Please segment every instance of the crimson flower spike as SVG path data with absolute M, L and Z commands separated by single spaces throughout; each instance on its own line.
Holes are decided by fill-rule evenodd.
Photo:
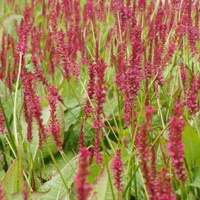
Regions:
M 88 182 L 87 178 L 89 174 L 89 169 L 88 171 L 89 163 L 89 159 L 91 154 L 90 153 L 86 147 L 83 147 L 80 151 L 79 155 L 78 170 L 78 171 L 75 177 L 75 184 L 77 188 L 77 199 L 80 200 L 87 200 L 90 192 L 92 189 L 92 188 Z
M 37 74 L 34 74 L 30 72 L 25 73 L 27 74 L 22 74 L 22 86 L 24 93 L 24 105 L 26 121 L 28 125 L 27 128 L 27 138 L 30 142 L 32 139 L 32 122 L 33 118 L 35 118 L 38 126 L 39 132 L 39 143 L 40 149 L 42 146 L 42 142 L 46 140 L 47 137 L 43 123 L 42 114 L 42 108 L 40 100 L 40 97 L 37 95 L 33 86 L 33 80 L 37 78 Z
M 52 135 L 54 139 L 54 141 L 56 145 L 59 149 L 62 149 L 62 143 L 60 133 L 61 129 L 60 124 L 57 118 L 56 117 L 56 104 L 60 97 L 55 86 L 48 86 L 48 90 L 49 94 L 47 98 L 49 102 L 50 108 L 50 122 L 46 130 L 50 132 L 51 132 Z
M 113 160 L 112 163 L 112 167 L 115 181 L 114 184 L 116 187 L 118 191 L 121 191 L 122 190 L 124 185 L 123 186 L 122 179 L 123 167 L 123 163 L 121 159 L 121 150 L 119 149 L 116 150 L 116 155 Z
M 97 164 L 99 164 L 100 165 L 103 160 L 100 153 L 100 141 L 101 133 L 103 136 L 102 128 L 104 127 L 103 118 L 105 114 L 104 115 L 103 105 L 106 101 L 106 95 L 107 87 L 105 86 L 105 82 L 104 78 L 105 72 L 107 66 L 104 61 L 103 59 L 99 59 L 96 64 L 94 70 L 95 68 L 95 73 L 96 79 L 94 91 L 95 108 L 95 118 L 93 122 L 93 126 L 95 130 L 95 156 Z
M 83 125 L 83 121 L 82 119 L 80 127 L 79 140 L 79 151 L 83 148 L 85 147 L 84 136 Z
M 172 184 L 170 176 L 166 175 L 169 173 L 167 169 L 163 168 L 160 171 L 159 176 L 156 178 L 154 186 L 155 188 L 155 193 L 153 199 L 154 200 L 176 200 L 176 195 L 174 193 L 172 186 Z
M 150 148 L 148 141 L 149 133 L 152 128 L 151 120 L 155 111 L 155 108 L 151 106 L 146 106 L 145 109 L 145 121 L 139 127 L 139 131 L 138 131 L 135 143 L 135 145 L 139 153 L 140 157 L 141 160 L 140 165 L 142 172 L 143 177 L 144 179 L 144 183 L 145 185 L 150 199 L 153 200 L 153 197 L 155 193 L 154 184 L 155 179 L 156 175 L 156 169 L 154 165 L 155 165 L 156 161 L 154 149 L 153 150 L 151 149 Z
M 172 165 L 175 169 L 175 173 L 179 180 L 183 183 L 186 181 L 186 177 L 184 163 L 184 146 L 182 142 L 182 136 L 181 134 L 183 130 L 184 126 L 184 120 L 181 115 L 182 115 L 182 111 L 184 104 L 184 102 L 180 102 L 175 105 L 174 113 L 173 117 L 170 118 L 170 131 L 169 136 L 168 151 L 170 152 Z

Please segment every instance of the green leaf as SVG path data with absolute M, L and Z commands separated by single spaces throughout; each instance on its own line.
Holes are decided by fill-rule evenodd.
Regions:
M 66 79 L 63 79 L 63 80 L 59 87 L 59 91 L 61 91 L 63 100 L 64 100 L 65 105 L 69 108 L 74 108 L 79 105 L 79 101 L 82 103 L 86 97 L 85 93 L 83 93 L 83 90 L 81 84 L 72 80 L 70 80 L 70 86 L 69 83 Z M 77 97 L 79 100 L 78 102 Z
M 71 111 L 67 110 L 65 113 L 65 131 L 68 131 L 71 125 L 77 124 L 76 123 L 78 120 L 78 118 L 81 112 L 81 107 L 79 106 L 75 108 L 70 110 Z
M 22 190 L 24 182 L 23 175 L 22 162 L 19 160 L 15 160 L 10 167 L 1 181 L 1 184 L 3 188 L 3 190 L 8 196 L 12 194 L 13 193 L 20 192 Z
M 200 138 L 197 132 L 187 123 L 186 124 L 182 133 L 182 138 L 184 145 L 184 151 L 188 165 L 192 168 L 194 168 L 200 160 Z
M 193 170 L 193 175 L 194 179 L 193 177 L 193 182 L 189 184 L 191 186 L 200 188 L 200 168 L 198 167 L 194 169 Z
M 34 200 L 39 199 L 37 198 L 43 196 L 48 192 L 31 192 L 28 197 L 30 198 L 28 199 L 36 199 Z M 24 199 L 23 194 L 19 193 L 16 193 L 12 194 L 12 195 L 10 199 L 11 200 L 20 200 Z
M 39 200 L 49 200 L 62 199 L 67 196 L 69 195 L 61 178 L 59 174 L 57 174 L 49 181 L 43 184 L 39 189 L 40 192 L 47 192 L 46 195 L 36 198 Z M 69 189 L 74 181 L 75 172 L 77 163 L 77 156 L 70 161 L 70 163 L 66 164 L 64 168 L 61 170 L 61 174 L 62 174 Z
M 17 32 L 15 30 L 15 21 L 17 21 L 18 25 L 23 17 L 22 15 L 11 15 L 6 19 L 4 20 L 3 24 L 8 34 L 12 34 L 10 35 L 15 36 L 15 40 L 17 35 L 18 34 L 13 35 L 13 33 Z
M 93 183 L 94 187 L 88 199 L 91 200 L 100 200 L 104 199 L 109 200 L 113 200 L 112 190 L 111 189 L 111 184 L 113 184 L 109 182 L 109 178 L 108 173 L 105 167 L 104 168 L 97 178 L 95 183 L 94 185 Z M 114 193 L 116 200 L 117 192 L 114 186 L 113 187 Z
M 41 168 L 37 171 L 38 176 L 39 176 L 43 177 L 41 178 L 47 181 L 51 179 L 55 174 L 56 170 L 55 172 L 55 167 L 53 163 L 51 162 L 47 163 L 45 163 L 45 167 Z M 63 157 L 59 154 L 61 153 L 59 153 L 55 155 L 55 159 L 58 167 L 61 169 L 65 166 L 65 164 L 67 163 L 63 162 Z M 68 151 L 68 152 L 65 153 L 65 155 L 67 158 L 67 160 L 69 160 L 73 158 L 73 153 Z

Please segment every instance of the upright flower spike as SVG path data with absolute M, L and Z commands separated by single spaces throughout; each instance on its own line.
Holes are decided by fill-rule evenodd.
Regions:
M 96 14 L 99 19 L 103 21 L 104 21 L 106 17 L 105 8 L 105 0 L 99 0 L 99 4 L 97 9 L 96 10 Z
M 181 76 L 183 87 L 184 92 L 186 92 L 186 88 L 187 76 L 187 72 L 185 68 L 185 66 L 182 62 L 180 65 Z
M 182 142 L 182 134 L 181 136 L 184 126 L 184 121 L 182 117 L 181 116 L 184 103 L 182 101 L 175 106 L 174 113 L 173 117 L 170 118 L 170 131 L 169 136 L 168 151 L 170 152 L 172 165 L 174 167 L 176 176 L 177 176 L 179 180 L 183 183 L 186 181 L 186 177 L 184 163 L 184 146 Z
M 32 25 L 31 20 L 31 9 L 28 7 L 26 7 L 23 14 L 23 20 L 22 18 L 21 23 L 18 31 L 19 33 L 19 40 L 17 46 L 18 52 L 22 54 L 22 68 L 24 64 L 24 56 L 27 50 L 27 41 L 31 26 Z M 23 73 L 23 70 L 22 71 Z
M 0 52 L 0 79 L 3 79 L 5 75 L 7 62 L 6 57 L 7 52 L 6 47 L 6 35 L 7 34 L 3 33 L 1 44 L 1 48 L 2 50 Z
M 59 121 L 58 120 L 56 117 L 56 104 L 60 97 L 55 86 L 48 86 L 48 92 L 49 94 L 47 98 L 49 102 L 50 108 L 50 122 L 47 128 L 48 131 L 51 132 L 52 135 L 54 139 L 54 141 L 56 145 L 59 149 L 62 149 L 62 143 L 60 134 L 59 134 L 61 130 Z
M 133 115 L 132 111 L 135 106 L 136 100 L 137 95 L 140 88 L 140 83 L 142 79 L 141 72 L 141 66 L 140 68 L 141 63 L 142 53 L 141 32 L 141 27 L 137 26 L 134 25 L 134 20 L 132 20 L 132 23 L 133 27 L 131 30 L 131 36 L 130 36 L 132 52 L 130 58 L 126 59 L 126 46 L 125 42 L 122 42 L 119 46 L 118 52 L 119 52 L 117 61 L 116 80 L 117 85 L 118 83 L 118 87 L 122 92 L 123 96 L 124 108 L 124 119 L 127 126 L 129 126 Z
M 94 97 L 95 89 L 95 76 L 96 78 L 95 69 L 95 64 L 96 63 L 92 62 L 89 67 L 88 72 L 89 76 L 89 80 L 87 88 L 87 91 L 89 99 L 87 97 L 84 108 L 83 110 L 86 116 L 87 119 L 91 114 L 92 112 L 92 107 L 90 103 L 90 101 L 92 101 Z
M 106 95 L 107 87 L 105 86 L 105 82 L 104 78 L 105 72 L 107 66 L 104 61 L 103 59 L 99 59 L 96 64 L 95 67 L 95 72 L 96 80 L 94 90 L 95 109 L 95 118 L 93 122 L 93 126 L 95 130 L 95 156 L 97 164 L 99 164 L 100 165 L 103 160 L 100 153 L 100 134 L 104 135 L 103 134 L 102 129 L 104 127 L 103 118 L 105 114 L 104 115 L 103 105 L 106 101 Z
M 83 148 L 85 147 L 84 137 L 83 126 L 83 121 L 82 119 L 80 127 L 79 140 L 79 151 Z
M 84 22 L 88 22 L 86 21 L 91 20 L 93 22 L 95 18 L 94 2 L 93 0 L 87 0 L 85 6 L 84 4 L 83 18 Z
M 199 81 L 197 76 L 195 79 L 194 72 L 192 72 L 190 80 L 190 85 L 187 91 L 186 92 L 186 102 L 188 109 L 191 114 L 196 114 L 198 111 L 200 107 L 199 108 L 198 97 L 198 93 L 199 95 L 198 90 L 199 90 L 198 87 L 198 83 Z
M 75 76 L 77 79 L 79 75 L 79 69 L 78 65 L 75 60 L 75 58 L 72 58 L 69 54 L 68 49 L 66 47 L 66 40 L 64 32 L 61 30 L 57 32 L 57 51 L 61 57 L 62 58 L 63 70 L 65 78 L 68 80 L 73 76 Z
M 50 16 L 51 22 L 51 26 L 52 32 L 54 36 L 55 37 L 56 37 L 57 31 L 57 19 L 58 17 L 56 11 L 53 9 L 51 12 Z
M 135 143 L 136 149 L 138 150 L 141 162 L 141 165 L 140 163 L 142 174 L 144 179 L 144 183 L 146 187 L 149 197 L 149 199 L 153 200 L 153 199 L 155 192 L 154 185 L 156 173 L 155 164 L 156 163 L 155 159 L 154 150 L 149 149 L 152 148 L 154 148 L 149 145 L 148 140 L 150 130 L 152 129 L 151 120 L 155 111 L 155 108 L 151 106 L 146 106 L 145 109 L 145 121 L 140 126 L 137 135 Z
M 77 190 L 77 199 L 80 200 L 87 200 L 88 198 L 88 196 L 92 188 L 88 182 L 87 178 L 89 174 L 89 170 L 88 169 L 89 165 L 90 153 L 86 147 L 81 148 L 79 154 L 78 171 L 75 177 L 75 183 Z
M 123 186 L 122 179 L 123 167 L 123 163 L 121 159 L 121 150 L 119 149 L 116 150 L 116 155 L 113 159 L 112 163 L 112 167 L 114 176 L 114 184 L 118 191 L 122 191 L 124 184 Z
M 42 146 L 42 142 L 46 140 L 47 137 L 43 123 L 42 116 L 42 108 L 40 100 L 40 97 L 37 95 L 33 86 L 33 80 L 37 78 L 37 74 L 34 74 L 30 72 L 25 73 L 27 74 L 22 74 L 22 86 L 24 93 L 24 105 L 26 121 L 28 126 L 27 127 L 27 138 L 30 142 L 32 139 L 32 122 L 33 118 L 35 118 L 38 126 L 39 132 L 39 143 L 40 149 Z
M 160 172 L 158 177 L 155 180 L 155 185 L 154 183 L 155 190 L 155 194 L 153 198 L 153 200 L 176 200 L 176 195 L 174 193 L 172 186 L 172 184 L 170 176 L 167 175 L 168 171 L 167 169 L 163 168 L 162 168 Z
M 5 134 L 6 133 L 5 130 L 5 122 L 3 114 L 1 110 L 0 111 L 0 133 Z
M 43 55 L 40 44 L 41 36 L 41 30 L 38 28 L 37 28 L 34 26 L 31 32 L 31 48 L 32 46 L 31 53 L 32 53 L 31 58 L 32 61 L 36 70 L 39 70 L 39 67 L 37 63 L 38 63 L 43 60 Z

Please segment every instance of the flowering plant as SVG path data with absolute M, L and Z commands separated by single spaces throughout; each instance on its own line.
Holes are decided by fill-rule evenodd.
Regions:
M 200 199 L 200 168 L 199 164 L 200 156 L 200 45 L 200 2 L 196 0 L 133 0 L 28 0 L 24 1 L 6 0 L 0 0 L 0 138 L 0 200 L 13 199 L 45 199 L 114 200 L 147 199 L 151 200 Z

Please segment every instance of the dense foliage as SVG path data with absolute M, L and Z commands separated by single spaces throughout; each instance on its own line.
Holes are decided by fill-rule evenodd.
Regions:
M 14 200 L 19 199 L 53 200 L 57 199 L 100 200 L 120 199 L 153 200 L 196 200 L 200 198 L 200 61 L 200 0 L 54 0 L 27 0 L 23 1 L 9 0 L 0 0 L 0 188 L 0 200 L 10 199 Z

